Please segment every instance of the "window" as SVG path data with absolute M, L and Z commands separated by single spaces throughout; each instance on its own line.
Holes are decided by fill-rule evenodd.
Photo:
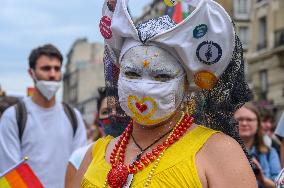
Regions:
M 248 20 L 250 17 L 251 0 L 234 0 L 234 17 L 237 19 L 244 19 Z
M 239 27 L 239 36 L 241 41 L 243 45 L 243 48 L 246 49 L 248 48 L 249 40 L 249 33 L 250 35 L 249 31 L 249 27 L 245 26 L 241 26 L 243 27 Z
M 73 74 L 71 74 L 69 78 L 70 78 L 69 84 L 70 82 L 70 87 L 74 87 L 78 82 L 78 72 L 76 71 L 77 72 L 73 72 Z
M 259 29 L 258 34 L 259 34 L 258 38 L 259 38 L 257 49 L 260 50 L 264 48 L 266 48 L 267 44 L 267 24 L 266 17 L 263 17 L 259 19 Z
M 283 45 L 284 45 L 284 28 L 276 31 L 275 32 L 275 47 L 277 47 Z
M 260 98 L 263 99 L 267 99 L 268 87 L 268 74 L 267 70 L 261 70 L 260 73 Z

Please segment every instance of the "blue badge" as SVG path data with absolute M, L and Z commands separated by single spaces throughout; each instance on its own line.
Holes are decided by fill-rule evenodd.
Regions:
M 193 34 L 194 38 L 198 39 L 202 37 L 207 33 L 208 29 L 207 25 L 206 24 L 202 24 L 200 25 L 194 28 L 196 29 L 193 30 Z
M 196 55 L 199 61 L 205 64 L 210 65 L 214 64 L 218 62 L 222 56 L 222 50 L 220 46 L 212 41 L 205 41 L 200 44 L 199 45 L 196 51 Z

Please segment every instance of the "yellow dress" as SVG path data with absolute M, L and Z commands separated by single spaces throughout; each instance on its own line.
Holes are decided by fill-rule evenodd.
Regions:
M 195 164 L 195 155 L 211 136 L 218 131 L 216 131 L 202 126 L 197 126 L 178 141 L 168 148 L 164 153 L 152 177 L 151 182 L 149 187 L 158 188 L 163 188 L 167 187 L 172 188 L 186 188 L 184 187 L 197 188 L 202 187 L 197 171 Z M 106 162 L 105 157 L 105 152 L 106 148 L 112 137 L 108 136 L 108 137 L 101 139 L 97 141 L 93 148 L 93 159 L 86 172 L 82 181 L 81 186 L 83 188 L 102 188 L 106 179 L 107 175 L 111 168 L 110 164 Z M 131 184 L 131 188 L 140 188 L 144 187 L 145 183 L 150 171 L 152 168 L 154 163 L 152 163 L 141 171 L 134 175 L 134 178 Z

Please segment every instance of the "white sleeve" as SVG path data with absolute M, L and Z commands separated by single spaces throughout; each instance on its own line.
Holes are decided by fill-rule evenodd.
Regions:
M 275 133 L 277 135 L 283 138 L 284 138 L 284 111 L 283 111 L 279 121 L 276 128 Z
M 21 150 L 19 136 L 18 127 L 16 122 L 15 113 L 15 107 L 9 107 L 4 113 L 1 117 L 0 120 L 0 173 L 2 173 L 6 171 L 6 170 L 10 168 L 21 160 Z
M 73 140 L 73 151 L 77 150 L 76 149 L 81 147 L 87 145 L 87 136 L 85 126 L 81 115 L 79 111 L 75 109 L 75 111 L 77 118 L 78 124 L 75 136 Z
M 86 153 L 88 150 L 91 144 L 86 146 L 85 146 L 78 149 L 74 151 L 69 159 L 69 162 L 78 170 L 80 166 L 80 165 L 82 162 Z

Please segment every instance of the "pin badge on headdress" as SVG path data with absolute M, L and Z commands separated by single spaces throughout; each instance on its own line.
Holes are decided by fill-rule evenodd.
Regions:
M 111 24 L 111 18 L 110 18 L 107 16 L 103 16 L 100 21 L 100 26 L 99 24 L 100 30 L 100 31 L 102 35 L 105 39 L 110 39 L 112 36 L 112 32 L 110 28 Z
M 206 71 L 205 70 L 197 72 L 194 76 L 194 81 L 197 86 L 203 89 L 212 89 L 214 87 L 218 80 L 216 76 L 212 73 L 210 71 Z
M 210 65 L 214 64 L 218 62 L 222 56 L 222 50 L 219 44 L 216 43 L 212 41 L 203 41 L 198 47 L 196 51 L 196 55 L 199 61 L 205 64 Z
M 194 30 L 193 31 L 193 37 L 196 39 L 203 38 L 201 37 L 205 36 L 208 30 L 208 28 L 206 24 L 203 24 L 196 26 Z

